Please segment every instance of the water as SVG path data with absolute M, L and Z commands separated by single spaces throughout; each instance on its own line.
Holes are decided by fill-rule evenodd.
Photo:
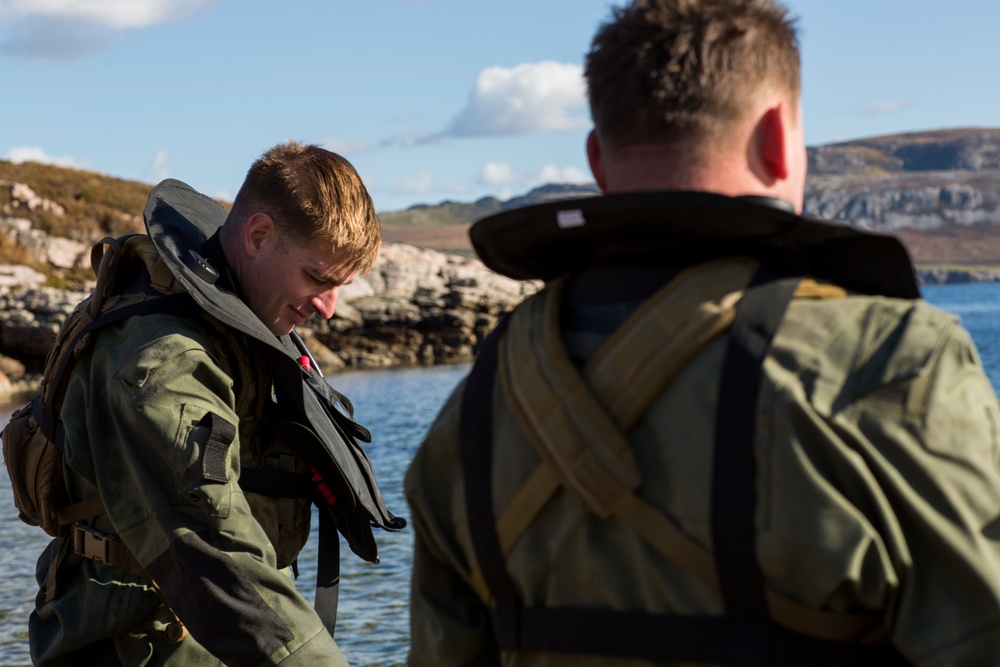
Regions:
M 341 373 L 332 378 L 334 385 L 353 400 L 359 421 L 372 431 L 374 441 L 367 446 L 388 509 L 406 518 L 409 512 L 402 495 L 402 478 L 413 455 L 441 404 L 468 370 L 468 365 L 416 369 Z M 341 596 L 336 639 L 354 665 L 385 666 L 404 664 L 408 645 L 408 589 L 412 531 L 408 529 L 398 533 L 376 532 L 381 562 L 377 566 L 359 560 L 343 545 Z M 0 569 L 6 582 L 0 591 L 0 667 L 29 664 L 25 628 L 35 592 L 33 577 L 35 560 L 49 538 L 39 529 L 27 526 L 16 518 L 5 468 L 0 473 Z M 975 341 L 993 386 L 1000 391 L 1000 283 L 953 286 L 930 286 L 923 289 L 927 301 L 959 315 Z M 307 598 L 312 600 L 316 543 L 314 534 L 301 557 L 299 588 Z M 4 424 L 14 406 L 0 406 L 0 418 Z
M 925 299 L 935 305 L 960 316 L 962 324 L 970 333 L 977 346 L 984 367 L 995 389 L 1000 393 L 1000 283 L 980 283 L 982 284 L 925 286 L 922 290 Z
M 468 370 L 468 364 L 415 369 L 339 373 L 331 378 L 335 386 L 353 401 L 356 419 L 371 430 L 374 441 L 366 447 L 374 466 L 386 506 L 396 515 L 407 517 L 409 513 L 403 496 L 402 481 L 407 466 L 442 403 Z M 336 639 L 353 665 L 379 667 L 404 664 L 409 641 L 408 624 L 409 567 L 412 550 L 412 529 L 394 533 L 375 531 L 381 563 L 375 566 L 356 557 L 343 542 L 339 609 Z M 37 588 L 33 578 L 35 561 L 49 539 L 41 529 L 25 525 L 17 519 L 5 466 L 0 481 L 0 569 L 6 581 L 0 591 L 0 667 L 30 664 L 27 642 L 27 622 Z M 300 557 L 299 592 L 312 601 L 315 582 L 316 530 Z M 0 423 L 5 424 L 15 406 L 0 406 Z

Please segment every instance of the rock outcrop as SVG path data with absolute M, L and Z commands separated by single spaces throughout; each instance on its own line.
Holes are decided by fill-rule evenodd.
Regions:
M 471 360 L 481 340 L 494 326 L 498 318 L 540 287 L 540 283 L 514 281 L 487 270 L 479 260 L 400 244 L 386 244 L 371 273 L 342 288 L 334 317 L 328 321 L 313 319 L 306 323 L 317 341 L 334 352 L 347 367 L 360 368 L 448 363 Z
M 804 208 L 807 215 L 825 219 L 845 221 L 858 228 L 887 232 L 893 232 L 903 229 L 929 230 L 954 225 L 1000 224 L 1000 169 L 985 171 L 951 171 L 861 174 L 827 174 L 810 177 L 807 185 Z
M 44 263 L 63 269 L 81 269 L 89 266 L 90 250 L 91 246 L 85 243 L 67 238 L 51 236 L 42 230 L 34 229 L 30 220 L 21 218 L 0 218 L 0 231 L 26 254 L 29 261 Z
M 334 317 L 329 322 L 312 318 L 300 330 L 326 373 L 343 368 L 377 368 L 471 361 L 481 339 L 494 327 L 498 318 L 540 287 L 540 283 L 514 281 L 487 270 L 479 260 L 404 245 L 386 244 L 371 273 L 342 288 Z M 1 280 L 6 270 L 18 274 L 12 267 L 0 267 L 0 372 L 6 374 L 15 390 L 37 388 L 38 373 L 60 325 L 87 292 L 59 290 L 42 286 L 30 273 L 22 284 Z M 5 392 L 0 382 L 0 398 Z
M 809 215 L 832 220 L 842 220 L 856 227 L 890 232 L 902 229 L 929 230 L 953 225 L 964 226 L 1000 223 L 1000 129 L 958 129 L 884 136 L 810 148 L 808 152 L 809 167 L 804 210 Z

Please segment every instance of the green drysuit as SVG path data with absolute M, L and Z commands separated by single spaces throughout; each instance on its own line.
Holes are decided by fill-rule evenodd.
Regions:
M 797 298 L 791 302 L 764 363 L 753 444 L 757 468 L 756 549 L 768 590 L 806 609 L 877 616 L 886 627 L 891 644 L 909 661 L 922 667 L 986 667 L 1000 664 L 1000 410 L 971 340 L 955 318 L 920 301 L 843 294 L 836 298 Z M 459 447 L 463 385 L 449 398 L 414 459 L 404 482 L 416 535 L 411 597 L 411 667 L 458 665 L 588 665 L 645 663 L 579 655 L 498 651 L 471 541 Z M 517 596 L 528 607 L 568 606 L 681 614 L 722 614 L 723 604 L 718 589 L 660 554 L 631 525 L 592 514 L 563 485 L 551 497 L 511 547 L 505 562 Z M 635 495 L 664 514 L 697 547 L 711 553 L 710 489 L 716 397 L 728 333 L 721 333 L 700 349 L 656 396 L 626 436 L 641 481 Z M 515 416 L 510 397 L 518 392 L 527 403 L 574 403 L 573 392 L 553 398 L 531 383 L 539 355 L 579 358 L 559 342 L 566 337 L 558 319 L 546 319 L 545 299 L 560 299 L 552 285 L 517 308 L 501 341 L 493 394 L 492 505 L 499 518 L 543 461 L 531 430 L 539 425 Z M 668 324 L 684 316 L 666 308 L 657 314 Z M 797 619 L 776 617 L 778 625 Z
M 169 314 L 134 317 L 99 331 L 90 350 L 74 365 L 61 415 L 66 429 L 66 475 L 72 503 L 100 495 L 108 512 L 88 522 L 99 531 L 120 537 L 159 588 L 159 595 L 149 580 L 80 556 L 55 539 L 39 560 L 37 577 L 42 588 L 29 624 L 33 661 L 54 665 L 85 659 L 91 648 L 109 637 L 123 665 L 345 665 L 346 661 L 308 602 L 297 592 L 287 568 L 308 535 L 308 500 L 273 500 L 244 493 L 238 484 L 241 466 L 261 466 L 265 453 L 255 434 L 254 409 L 238 415 L 234 383 L 205 328 Z M 239 428 L 231 442 L 208 444 L 212 431 L 224 423 Z M 177 644 L 165 632 L 174 618 L 171 609 L 191 634 Z M 56 599 L 46 602 L 45 590 L 54 583 Z M 52 582 L 51 558 L 60 562 Z M 231 355 L 249 354 L 247 349 L 231 349 Z M 256 391 L 270 393 L 268 383 Z

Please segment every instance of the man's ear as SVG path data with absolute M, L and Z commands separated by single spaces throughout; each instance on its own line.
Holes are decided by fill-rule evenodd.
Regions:
M 270 243 L 275 243 L 277 239 L 277 229 L 271 216 L 262 212 L 256 212 L 248 219 L 243 229 L 244 249 L 248 257 L 254 258 Z
M 789 129 L 788 125 L 791 121 L 787 107 L 785 103 L 780 103 L 767 109 L 758 122 L 755 132 L 755 137 L 762 165 L 766 172 L 767 179 L 771 182 L 788 178 L 790 163 L 788 133 Z
M 586 149 L 589 165 L 597 186 L 601 192 L 606 192 L 606 177 L 604 165 L 604 157 L 600 142 L 595 129 L 592 129 L 587 138 L 586 145 Z

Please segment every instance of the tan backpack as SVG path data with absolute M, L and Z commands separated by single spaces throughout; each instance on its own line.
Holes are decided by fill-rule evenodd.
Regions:
M 15 504 L 20 519 L 30 525 L 40 526 L 51 536 L 65 535 L 72 523 L 104 513 L 103 504 L 99 498 L 69 505 L 63 475 L 62 427 L 59 416 L 72 363 L 89 347 L 94 330 L 131 316 L 159 312 L 191 312 L 193 301 L 175 281 L 147 235 L 132 234 L 116 238 L 106 237 L 92 248 L 91 262 L 97 277 L 96 286 L 90 295 L 78 304 L 63 324 L 46 358 L 40 393 L 14 413 L 0 435 L 3 456 L 11 482 Z M 153 293 L 121 294 L 120 278 L 124 281 L 133 278 L 143 265 L 150 274 Z

